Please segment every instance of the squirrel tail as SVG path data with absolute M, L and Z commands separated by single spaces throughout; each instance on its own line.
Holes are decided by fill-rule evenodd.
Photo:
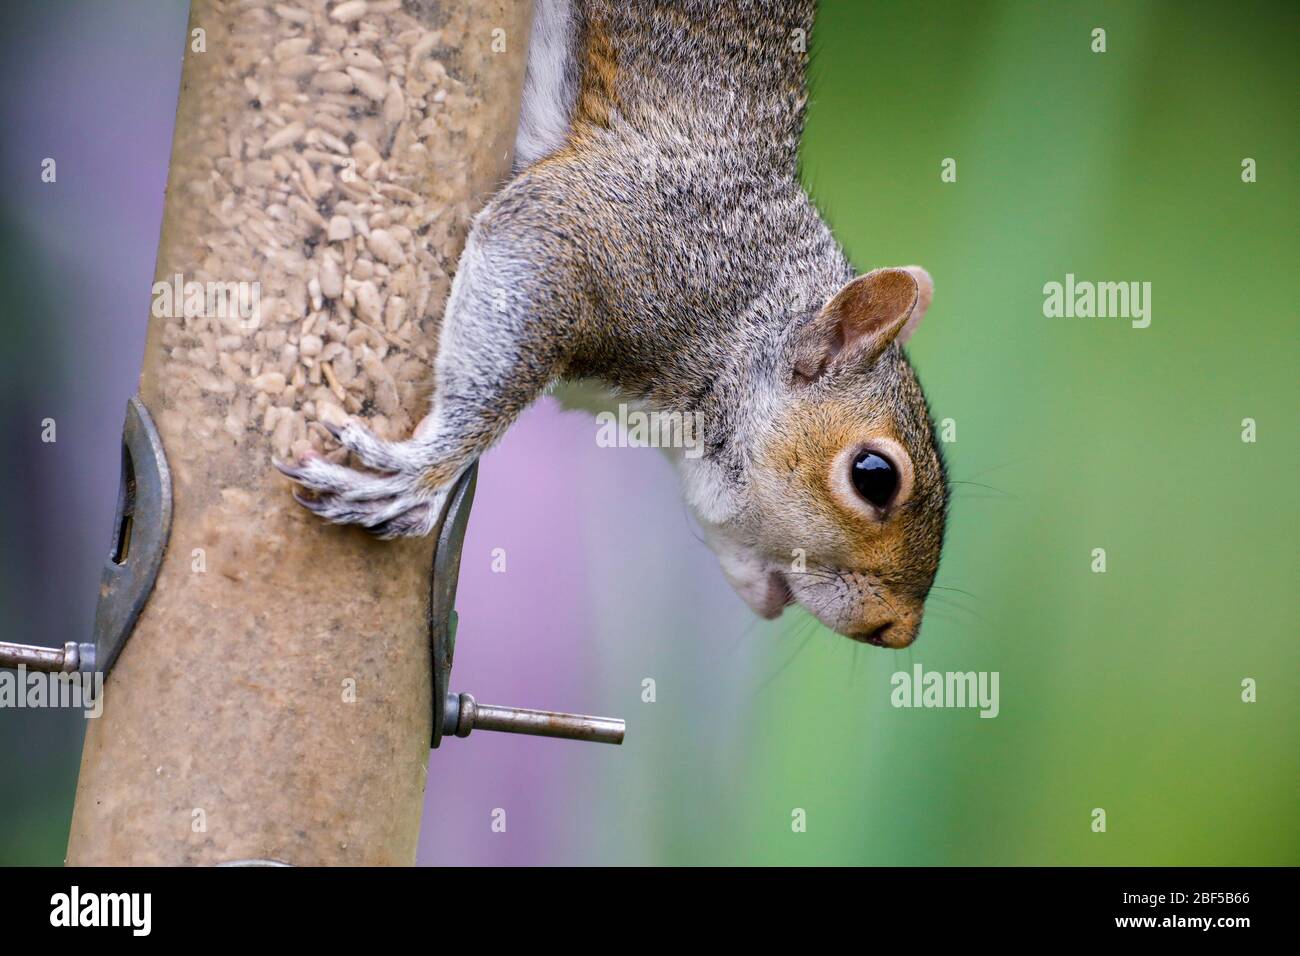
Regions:
M 755 144 L 776 144 L 781 163 L 793 163 L 802 121 L 807 42 L 816 9 L 814 0 L 678 0 L 662 3 L 645 0 L 535 0 L 519 127 L 515 145 L 517 171 L 555 152 L 565 144 L 575 122 L 584 120 L 598 127 L 607 125 L 613 104 L 629 126 L 654 132 L 666 125 L 675 136 L 688 126 L 698 133 L 741 139 L 744 126 Z M 745 101 L 737 106 L 737 90 Z
M 518 170 L 552 153 L 563 144 L 568 134 L 579 83 L 580 70 L 574 49 L 578 31 L 579 10 L 575 9 L 574 0 L 535 0 L 519 127 L 515 144 L 515 163 Z

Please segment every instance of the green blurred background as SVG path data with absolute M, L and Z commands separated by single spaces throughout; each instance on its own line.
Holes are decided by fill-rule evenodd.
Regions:
M 932 598 L 922 641 L 895 655 L 865 653 L 853 694 L 843 693 L 846 650 L 824 635 L 785 672 L 754 768 L 758 815 L 807 800 L 828 825 L 764 842 L 758 860 L 918 863 L 1226 864 L 1298 862 L 1297 533 L 1297 109 L 1295 4 L 1027 3 L 827 4 L 817 25 L 814 99 L 804 149 L 806 180 L 855 261 L 866 267 L 920 261 L 936 278 L 935 304 L 910 349 L 938 419 L 954 418 L 958 440 L 947 448 L 958 484 L 940 584 L 963 589 Z M 992 721 L 961 711 L 893 710 L 883 694 L 888 673 L 915 660 L 930 670 L 999 670 L 1003 711 Z M 1045 319 L 1042 286 L 1071 272 L 1079 278 L 1152 282 L 1152 325 L 1138 330 L 1122 319 Z M 1095 835 L 1088 826 L 1091 808 L 1107 809 L 1108 832 Z M 1259 680 L 1258 703 L 1241 702 L 1241 678 Z M 1258 420 L 1258 443 L 1241 442 L 1242 418 Z M 957 182 L 940 182 L 940 161 L 957 159 Z M 1241 182 L 1242 158 L 1257 160 L 1258 182 Z M 1107 573 L 1091 572 L 1091 550 L 1106 548 Z M 1091 52 L 1093 28 L 1106 29 L 1107 52 Z
M 804 179 L 861 268 L 917 262 L 936 278 L 935 303 L 910 348 L 937 419 L 953 419 L 958 439 L 947 446 L 956 492 L 946 554 L 920 642 L 897 653 L 850 644 L 794 611 L 771 625 L 751 621 L 687 526 L 669 467 L 652 452 L 596 449 L 591 422 L 542 404 L 487 461 L 463 568 L 457 680 L 495 700 L 626 716 L 630 735 L 622 751 L 484 736 L 432 756 L 440 803 L 427 806 L 422 863 L 1293 864 L 1300 862 L 1296 504 L 1297 102 L 1295 67 L 1300 10 L 1295 3 L 831 2 L 818 19 Z M 86 461 L 113 476 L 116 425 L 140 356 L 184 18 L 184 3 L 9 5 L 2 79 L 14 122 L 2 155 L 15 190 L 4 201 L 3 274 L 21 281 L 22 306 L 7 317 L 31 348 L 5 385 L 9 500 L 4 528 L 6 621 L 49 644 L 87 625 L 115 487 L 110 476 L 78 496 L 75 475 Z M 0 864 L 61 861 L 81 743 L 74 715 L 0 713 Z M 22 72 L 48 56 L 93 58 L 77 81 L 124 97 L 98 106 L 138 156 L 128 163 L 84 129 L 63 148 L 93 156 L 85 174 L 148 200 L 129 230 L 109 205 L 52 218 L 29 165 L 48 153 L 38 134 L 80 106 L 74 81 L 44 93 Z M 890 675 L 912 668 L 1000 672 L 1000 715 L 890 707 Z M 1151 282 L 1152 321 L 1044 318 L 1042 285 L 1070 273 L 1083 280 Z M 56 405 L 86 416 L 85 439 L 34 462 L 32 423 Z M 564 605 L 553 639 L 534 631 L 557 612 L 510 597 L 531 580 Z M 516 514 L 519 467 L 541 476 L 548 504 Z M 513 565 L 505 584 L 476 556 L 509 539 Z M 110 286 L 62 279 L 104 261 L 116 248 Z M 508 836 L 489 833 L 486 815 L 493 806 L 517 807 Z M 89 318 L 96 296 L 121 303 L 119 324 Z M 1242 679 L 1258 681 L 1258 702 L 1241 702 Z M 1092 833 L 1092 809 L 1107 811 L 1107 833 Z M 1107 573 L 1092 573 L 1093 548 L 1106 549 Z M 1257 421 L 1258 441 L 1242 443 L 1242 419 Z M 956 159 L 957 182 L 940 181 L 943 159 Z M 1258 182 L 1241 182 L 1245 157 L 1257 161 Z M 78 213 L 103 224 L 73 237 Z M 1091 52 L 1095 27 L 1106 29 L 1106 53 Z M 807 811 L 806 833 L 791 829 L 794 808 Z M 130 91 L 151 91 L 156 101 L 127 105 Z M 641 699 L 646 677 L 655 680 L 656 702 Z M 530 521 L 534 541 L 509 538 Z M 96 357 L 115 349 L 110 376 Z

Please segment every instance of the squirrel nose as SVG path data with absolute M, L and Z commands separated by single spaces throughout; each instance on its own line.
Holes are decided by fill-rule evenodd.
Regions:
M 916 630 L 896 621 L 890 620 L 849 635 L 853 639 L 870 644 L 874 646 L 892 648 L 902 648 L 911 644 L 916 637 Z
M 885 623 L 863 634 L 860 639 L 875 646 L 883 647 L 887 646 L 886 636 L 893 626 L 892 623 Z

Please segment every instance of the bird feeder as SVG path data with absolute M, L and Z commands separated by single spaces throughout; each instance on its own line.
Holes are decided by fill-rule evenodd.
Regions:
M 68 852 L 69 864 L 412 864 L 432 743 L 486 729 L 618 742 L 623 722 L 485 705 L 450 690 L 456 580 L 475 469 L 455 486 L 433 539 L 376 542 L 360 531 L 323 524 L 296 504 L 270 461 L 312 452 L 343 461 L 326 428 L 356 417 L 384 438 L 405 439 L 427 407 L 440 315 L 472 216 L 509 173 L 531 21 L 531 3 L 512 0 L 437 3 L 423 0 L 193 0 L 140 390 L 127 409 L 119 513 L 92 638 L 55 649 L 0 644 L 0 663 L 52 670 L 108 671 L 102 717 L 88 724 Z

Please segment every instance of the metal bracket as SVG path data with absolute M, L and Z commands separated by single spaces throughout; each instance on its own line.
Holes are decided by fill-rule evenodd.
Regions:
M 173 506 L 171 476 L 160 437 L 145 405 L 135 396 L 128 402 L 123 435 L 122 468 L 115 527 L 110 552 L 101 576 L 100 599 L 96 609 L 94 665 L 107 674 L 113 666 L 150 595 L 159 572 L 170 533 Z
M 102 573 L 92 643 L 69 642 L 61 649 L 0 642 L 0 666 L 25 667 L 30 670 L 108 672 L 116 661 L 154 587 L 170 534 L 173 507 L 171 477 L 161 440 L 147 409 L 136 396 L 128 402 L 123 437 L 121 479 L 112 545 Z M 436 530 L 430 589 L 429 620 L 433 712 L 432 747 L 436 749 L 447 734 L 465 738 L 475 729 L 622 744 L 626 724 L 620 719 L 551 712 L 478 703 L 472 695 L 451 693 L 449 685 L 458 625 L 455 602 L 464 539 L 475 490 L 478 466 L 475 462 L 459 477 L 448 496 Z
M 626 725 L 622 719 L 559 713 L 477 703 L 472 695 L 450 693 L 449 683 L 459 619 L 454 606 L 464 538 L 475 490 L 478 466 L 476 461 L 461 475 L 450 492 L 437 528 L 430 594 L 429 617 L 431 647 L 433 722 L 432 747 L 437 749 L 446 735 L 466 737 L 475 729 L 622 744 Z
M 433 700 L 433 724 L 432 747 L 438 748 L 444 731 L 445 711 L 441 703 L 449 694 L 449 680 L 454 654 L 458 617 L 454 608 L 463 543 L 475 491 L 478 466 L 476 461 L 458 479 L 447 499 L 436 534 L 430 589 L 429 615 Z M 455 720 L 450 726 L 454 734 Z
M 169 537 L 172 514 L 171 478 L 161 440 L 147 409 L 138 397 L 132 397 L 127 405 L 122 444 L 121 475 L 113 536 L 110 550 L 101 575 L 100 595 L 96 610 L 93 643 L 69 642 L 61 649 L 0 642 L 0 666 L 24 667 L 30 670 L 74 672 L 110 672 L 153 589 Z

